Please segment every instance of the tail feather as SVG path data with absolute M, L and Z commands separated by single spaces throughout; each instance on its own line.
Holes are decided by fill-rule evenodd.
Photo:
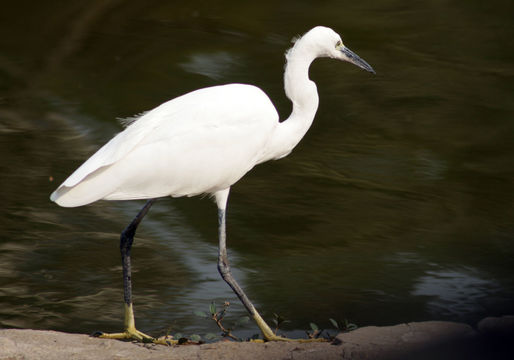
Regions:
M 65 186 L 66 181 L 51 194 L 50 199 L 52 201 L 63 207 L 76 207 L 89 204 L 96 201 L 104 198 L 115 190 L 117 185 L 113 182 L 106 182 L 100 175 L 109 167 L 105 167 L 97 170 L 87 176 L 78 183 L 72 186 Z

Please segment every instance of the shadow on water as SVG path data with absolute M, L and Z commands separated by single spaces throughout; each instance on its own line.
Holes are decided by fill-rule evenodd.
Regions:
M 64 178 L 122 127 L 115 120 L 145 111 L 166 100 L 197 88 L 229 82 L 253 83 L 266 90 L 285 119 L 291 108 L 282 90 L 283 53 L 290 45 L 289 39 L 319 23 L 343 32 L 345 42 L 377 69 L 377 77 L 326 59 L 316 61 L 310 72 L 320 91 L 320 107 L 312 129 L 290 157 L 257 167 L 233 188 L 228 216 L 229 252 L 237 276 L 268 320 L 274 311 L 292 320 L 285 329 L 296 335 L 312 321 L 328 327 L 328 318 L 378 325 L 432 319 L 474 322 L 484 316 L 514 313 L 513 242 L 513 68 L 511 1 L 457 3 L 386 1 L 379 4 L 367 1 L 343 5 L 338 2 L 260 2 L 252 5 L 226 2 L 224 6 L 112 0 L 108 1 L 26 4 L 22 1 L 4 7 L 0 29 L 4 35 L 0 40 L 0 129 L 2 206 L 0 219 L 0 326 L 87 332 L 97 330 L 118 331 L 122 323 L 122 291 L 118 249 L 118 235 L 143 202 L 102 202 L 76 209 L 60 209 L 47 198 Z M 245 312 L 216 272 L 216 208 L 207 198 L 159 200 L 139 231 L 133 253 L 136 316 L 139 328 L 157 334 L 169 329 L 186 333 L 215 331 L 214 325 L 192 315 L 193 310 L 207 310 L 211 301 L 233 303 L 230 312 L 235 319 Z M 256 326 L 247 324 L 242 333 L 253 334 Z

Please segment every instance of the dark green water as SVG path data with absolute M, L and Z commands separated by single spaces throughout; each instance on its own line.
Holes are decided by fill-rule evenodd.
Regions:
M 514 44 L 513 1 L 297 1 L 221 2 L 115 1 L 21 2 L 3 4 L 0 19 L 0 146 L 1 150 L 0 271 L 0 326 L 83 332 L 121 330 L 123 311 L 118 236 L 144 202 L 101 202 L 75 209 L 63 209 L 48 201 L 49 194 L 84 160 L 121 128 L 116 119 L 139 113 L 183 93 L 206 86 L 234 82 L 257 84 L 268 93 L 285 119 L 291 107 L 282 90 L 283 55 L 293 37 L 317 25 L 328 25 L 342 34 L 346 44 L 376 68 L 375 77 L 350 65 L 324 59 L 315 61 L 310 73 L 320 92 L 320 107 L 311 130 L 289 158 L 259 166 L 233 187 L 228 212 L 228 247 L 235 274 L 268 321 L 275 311 L 292 321 L 284 328 L 296 336 L 312 322 L 328 327 L 328 318 L 351 320 L 359 325 L 381 325 L 424 320 L 454 320 L 472 323 L 487 315 L 514 314 Z M 140 227 L 133 251 L 135 309 L 138 328 L 155 335 L 167 330 L 203 334 L 215 330 L 215 325 L 191 314 L 195 310 L 207 310 L 210 302 L 232 301 L 229 314 L 235 319 L 245 312 L 216 270 L 217 239 L 216 206 L 207 198 L 160 200 Z M 257 328 L 249 322 L 241 331 L 254 334 Z

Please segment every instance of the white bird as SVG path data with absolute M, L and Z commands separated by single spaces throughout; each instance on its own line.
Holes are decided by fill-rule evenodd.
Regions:
M 344 45 L 339 35 L 330 28 L 317 26 L 302 36 L 286 54 L 284 82 L 286 95 L 293 103 L 293 111 L 287 120 L 280 122 L 276 109 L 266 94 L 254 85 L 231 84 L 200 89 L 171 100 L 144 114 L 101 148 L 84 163 L 51 194 L 51 200 L 64 207 L 82 206 L 102 199 L 109 200 L 150 199 L 132 222 L 121 234 L 120 247 L 122 255 L 125 303 L 125 332 L 100 336 L 112 338 L 131 338 L 143 341 L 157 341 L 135 328 L 131 297 L 130 250 L 136 228 L 156 198 L 168 196 L 176 197 L 209 194 L 214 196 L 218 209 L 219 231 L 219 250 L 218 267 L 220 274 L 237 295 L 261 330 L 265 340 L 289 340 L 275 334 L 264 321 L 231 274 L 226 251 L 225 216 L 230 187 L 256 165 L 269 160 L 279 159 L 289 154 L 303 137 L 311 125 L 318 107 L 318 95 L 315 83 L 309 79 L 309 66 L 316 58 L 327 57 L 350 62 L 374 74 L 373 68 Z

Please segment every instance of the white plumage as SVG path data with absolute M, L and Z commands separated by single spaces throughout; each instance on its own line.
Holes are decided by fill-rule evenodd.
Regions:
M 266 160 L 266 148 L 278 123 L 278 114 L 266 94 L 252 85 L 231 84 L 198 90 L 169 101 L 145 114 L 108 142 L 80 167 L 52 194 L 51 199 L 62 206 L 71 207 L 84 205 L 100 199 L 117 200 L 152 198 L 166 196 L 189 196 L 205 193 L 213 193 L 231 186 L 256 164 Z M 244 99 L 252 99 L 251 103 Z

